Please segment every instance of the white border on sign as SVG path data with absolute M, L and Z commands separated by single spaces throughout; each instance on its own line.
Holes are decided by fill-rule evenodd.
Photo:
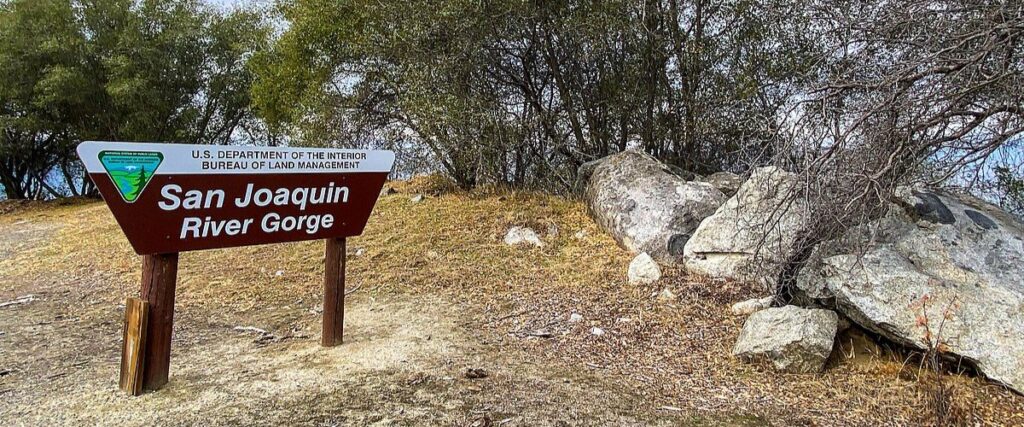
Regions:
M 396 155 L 390 150 L 361 150 L 318 148 L 239 146 L 152 143 L 86 141 L 80 144 L 77 149 L 79 156 L 89 173 L 107 173 L 98 157 L 101 151 L 123 151 L 160 152 L 165 157 L 154 175 L 233 174 L 270 174 L 391 172 Z

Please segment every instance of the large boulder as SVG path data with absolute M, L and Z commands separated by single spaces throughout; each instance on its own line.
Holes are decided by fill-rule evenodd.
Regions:
M 898 192 L 899 204 L 894 204 L 885 217 L 851 229 L 842 238 L 817 246 L 797 278 L 798 296 L 815 303 L 832 305 L 849 318 L 863 327 L 904 345 L 925 349 L 938 347 L 975 365 L 981 373 L 1024 393 L 1024 232 L 1021 224 L 994 206 L 966 196 L 956 196 L 919 188 L 903 188 Z
M 794 373 L 814 373 L 821 372 L 831 352 L 837 331 L 838 317 L 834 311 L 819 309 L 807 309 L 794 306 L 785 306 L 757 311 L 748 317 L 734 347 L 733 355 L 746 362 L 769 361 L 777 370 Z
M 797 179 L 795 175 L 774 167 L 755 168 L 748 180 L 742 184 L 735 194 L 700 224 L 684 247 L 684 262 L 687 270 L 709 276 L 757 282 L 773 286 L 783 269 L 791 260 L 799 249 L 797 242 L 809 223 L 806 203 L 794 194 Z
M 589 174 L 585 195 L 591 213 L 597 223 L 608 232 L 624 247 L 634 253 L 647 253 L 657 261 L 667 264 L 678 264 L 682 259 L 684 245 L 701 220 L 712 213 L 727 197 L 708 183 L 688 182 L 652 157 L 637 151 L 626 151 L 600 160 Z

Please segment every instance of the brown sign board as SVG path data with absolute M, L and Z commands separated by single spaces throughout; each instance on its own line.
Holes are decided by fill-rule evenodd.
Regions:
M 343 343 L 345 280 L 345 238 L 361 234 L 395 159 L 391 151 L 239 146 L 220 146 L 89 141 L 78 145 L 79 157 L 137 254 L 143 255 L 141 287 L 138 300 L 129 299 L 126 307 L 143 306 L 143 311 L 130 309 L 126 311 L 120 388 L 132 395 L 159 388 L 168 382 L 178 256 L 183 251 L 319 239 L 326 240 L 322 346 L 329 347 Z
M 173 253 L 196 250 L 319 239 L 342 238 L 361 234 L 394 161 L 394 155 L 391 151 L 239 146 L 222 146 L 89 141 L 79 145 L 78 153 L 88 173 L 136 252 L 141 255 Z

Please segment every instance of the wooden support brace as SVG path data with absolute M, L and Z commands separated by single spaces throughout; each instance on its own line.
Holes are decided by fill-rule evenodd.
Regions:
M 345 238 L 326 239 L 323 316 L 322 336 L 321 345 L 327 347 L 339 345 L 343 342 L 344 313 L 345 281 L 346 244 Z
M 132 396 L 139 396 L 142 392 L 144 364 L 143 352 L 146 342 L 146 331 L 148 320 L 148 302 L 135 298 L 128 298 L 125 305 L 125 314 L 123 334 L 123 342 L 119 386 L 121 390 Z

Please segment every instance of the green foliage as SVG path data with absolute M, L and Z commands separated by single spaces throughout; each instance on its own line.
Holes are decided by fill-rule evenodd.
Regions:
M 0 143 L 0 181 L 10 198 L 41 197 L 44 190 L 57 194 L 46 182 L 46 177 L 55 166 L 65 175 L 71 193 L 80 192 L 72 182 L 82 173 L 73 159 L 72 147 L 80 140 L 174 141 L 178 142 L 224 144 L 237 137 L 237 129 L 251 120 L 249 92 L 253 77 L 247 65 L 249 57 L 267 45 L 271 30 L 259 15 L 251 11 L 215 12 L 196 0 L 14 0 L 0 3 L 0 121 L 3 133 Z
M 999 195 L 999 201 L 1001 206 L 1008 211 L 1020 218 L 1024 218 L 1024 177 L 1019 170 L 1015 173 L 1009 168 L 1001 166 L 995 168 L 996 178 L 996 188 Z
M 809 66 L 810 41 L 804 39 L 798 12 L 792 2 L 735 0 L 710 2 L 647 1 L 483 2 L 464 0 L 383 2 L 364 0 L 293 0 L 279 3 L 279 10 L 290 26 L 272 48 L 252 61 L 258 77 L 252 94 L 259 113 L 271 127 L 309 145 L 388 145 L 406 152 L 408 147 L 425 147 L 431 159 L 465 187 L 483 181 L 565 189 L 582 162 L 636 145 L 673 163 L 701 173 L 737 165 L 748 147 L 763 148 L 775 133 L 778 109 Z

